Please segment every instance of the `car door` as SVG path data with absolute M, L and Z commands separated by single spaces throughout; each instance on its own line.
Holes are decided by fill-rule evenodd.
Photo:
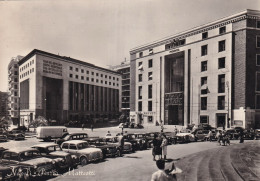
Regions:
M 77 146 L 76 144 L 72 143 L 70 143 L 69 146 L 69 153 L 76 154 L 78 153 Z

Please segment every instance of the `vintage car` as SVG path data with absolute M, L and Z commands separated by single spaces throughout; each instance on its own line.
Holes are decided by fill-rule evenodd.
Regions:
M 182 133 L 178 133 L 176 134 L 177 142 L 180 143 L 188 143 L 192 141 L 196 141 L 194 134 L 189 133 L 185 132 L 187 133 L 183 132 L 180 132 Z
M 249 130 L 244 130 L 244 139 L 251 139 L 251 140 L 255 139 L 255 135 L 256 135 L 254 130 L 252 129 L 247 129 Z
M 142 129 L 144 128 L 143 125 L 134 123 L 130 123 L 130 124 L 129 128 Z
M 7 137 L 9 138 L 7 139 L 16 140 L 24 140 L 25 138 L 24 132 L 20 130 L 11 130 L 13 131 L 9 131 Z
M 87 141 L 79 140 L 69 140 L 71 141 L 66 141 L 62 143 L 61 147 L 63 151 L 76 155 L 79 158 L 81 165 L 85 165 L 89 163 L 90 162 L 103 160 L 104 157 L 101 149 L 91 147 Z
M 0 138 L 0 142 L 6 142 L 8 138 L 7 137 L 6 135 L 2 135 L 1 133 Z
M 132 147 L 132 151 L 134 152 L 135 151 L 140 150 L 140 146 L 138 142 L 135 137 L 135 135 L 131 133 L 129 134 L 130 133 L 125 133 L 124 136 L 124 142 L 128 142 L 131 143 Z M 120 134 L 117 134 L 118 137 Z
M 91 138 L 87 138 L 83 139 L 83 140 L 88 142 L 90 145 L 92 147 L 101 149 L 103 154 L 104 158 L 108 157 L 112 156 L 110 157 L 120 156 L 120 150 L 114 145 L 109 144 L 105 142 L 103 138 L 95 137 L 89 137 Z
M 12 166 L 4 165 L 0 165 L 0 180 L 6 181 L 9 180 L 15 180 L 17 178 L 17 174 L 14 173 L 13 170 Z
M 86 138 L 88 138 L 88 134 L 86 133 L 71 133 L 73 134 L 68 134 L 63 137 L 59 139 L 56 139 L 55 142 L 56 143 L 60 145 L 65 141 L 74 140 L 82 140 Z
M 153 140 L 155 135 L 159 136 L 158 135 L 161 133 L 159 132 L 147 132 L 146 134 L 145 132 L 145 136 L 147 141 L 147 148 L 151 148 L 153 145 Z
M 113 145 L 117 147 L 118 149 L 119 145 L 119 138 L 115 136 L 113 137 L 114 136 L 107 138 L 103 138 L 104 142 L 108 143 L 109 145 Z M 132 145 L 130 142 L 126 142 L 125 140 L 124 144 L 123 153 L 128 153 L 133 152 Z
M 228 134 L 230 140 L 231 139 L 238 139 L 240 136 L 239 131 L 232 128 L 226 130 L 226 134 Z
M 0 147 L 0 148 L 0 157 L 1 159 L 2 152 L 9 149 L 2 147 Z
M 70 168 L 76 168 L 79 163 L 79 160 L 77 156 L 75 155 L 73 155 L 62 150 L 60 146 L 58 144 L 52 143 L 42 143 L 44 144 L 40 144 L 32 146 L 32 148 L 34 148 L 38 150 L 44 158 L 45 157 L 53 159 L 54 159 L 56 166 L 59 171 Z
M 39 151 L 35 149 L 31 148 L 19 148 L 18 147 L 11 149 L 7 150 L 2 153 L 1 165 L 9 165 L 18 166 L 22 167 L 22 171 L 26 177 L 33 177 L 37 176 L 50 175 L 51 172 L 52 174 L 55 167 L 55 162 L 53 159 L 42 157 Z
M 195 134 L 194 132 L 195 137 L 195 141 L 206 141 L 207 139 L 207 135 L 208 137 L 209 130 L 205 130 L 199 129 L 200 130 L 196 130 Z
M 147 142 L 146 135 L 143 133 L 134 133 L 135 138 L 138 144 L 140 150 L 144 150 L 147 149 Z
M 172 144 L 176 144 L 177 143 L 177 139 L 176 134 L 175 132 L 163 132 L 163 133 L 166 137 L 169 145 Z

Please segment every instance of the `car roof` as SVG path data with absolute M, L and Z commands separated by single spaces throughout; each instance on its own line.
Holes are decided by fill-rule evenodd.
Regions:
M 66 141 L 62 143 L 69 143 L 72 144 L 70 143 L 77 144 L 82 143 L 86 143 L 88 141 L 80 140 L 68 140 L 70 141 Z
M 13 148 L 12 148 L 8 150 L 4 151 L 5 152 L 13 152 L 18 153 L 28 151 L 39 151 L 37 149 L 25 147 L 15 147 Z
M 38 144 L 31 147 L 43 147 L 41 148 L 51 146 L 56 146 L 59 144 L 53 143 L 41 143 L 43 144 Z
M 68 135 L 89 135 L 86 133 L 71 133 Z

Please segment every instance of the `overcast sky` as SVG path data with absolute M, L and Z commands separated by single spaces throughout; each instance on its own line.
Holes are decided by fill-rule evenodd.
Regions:
M 47 1 L 34 1 L 0 1 L 0 91 L 7 91 L 8 85 L 8 75 L 7 66 L 12 57 L 19 55 L 25 56 L 35 48 L 52 53 L 75 58 L 80 60 L 89 62 L 99 66 L 114 65 L 118 64 L 125 59 L 129 59 L 129 50 L 140 45 L 148 43 L 180 32 L 221 18 L 248 9 L 260 9 L 260 0 L 91 0 L 79 1 L 75 0 L 71 1 L 67 0 Z

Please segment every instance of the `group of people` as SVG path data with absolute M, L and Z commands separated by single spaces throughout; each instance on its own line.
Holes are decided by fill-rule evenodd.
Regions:
M 228 144 L 230 145 L 229 135 L 228 135 L 227 131 L 223 130 L 222 132 L 221 130 L 217 132 L 216 137 L 219 144 L 220 145 L 221 145 L 221 141 L 224 146 Z
M 154 138 L 152 144 L 153 142 L 153 147 L 152 152 L 153 156 L 153 160 L 156 161 L 156 156 L 158 156 L 160 160 L 161 159 L 162 159 L 162 156 L 164 156 L 163 160 L 166 160 L 167 152 L 167 146 L 168 144 L 166 136 L 163 134 L 158 134 L 160 135 L 154 134 Z

